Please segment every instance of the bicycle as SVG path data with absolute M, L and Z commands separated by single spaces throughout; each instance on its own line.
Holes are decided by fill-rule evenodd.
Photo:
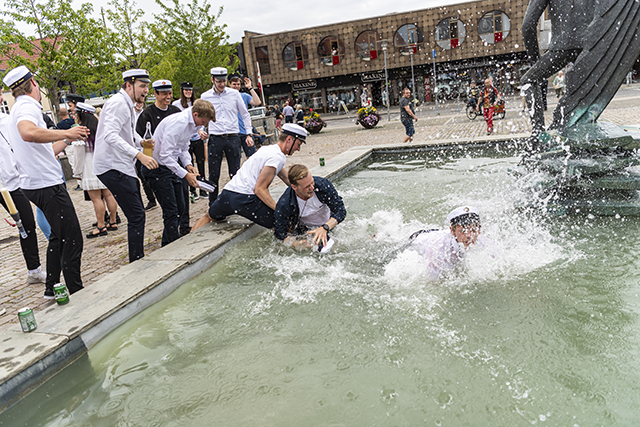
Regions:
M 504 119 L 506 115 L 505 104 L 504 100 L 500 99 L 494 109 L 494 118 L 500 119 Z M 477 110 L 475 105 L 471 101 L 467 103 L 466 113 L 467 117 L 471 120 L 475 120 L 476 116 L 482 115 L 482 111 Z

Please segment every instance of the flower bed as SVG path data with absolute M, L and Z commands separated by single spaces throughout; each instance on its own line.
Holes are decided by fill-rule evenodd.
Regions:
M 356 120 L 356 124 L 362 125 L 365 129 L 369 129 L 373 128 L 377 125 L 380 120 L 380 116 L 376 109 L 371 106 L 359 109 L 357 113 L 359 118 Z
M 327 125 L 325 121 L 321 118 L 319 114 L 311 110 L 309 116 L 305 116 L 305 129 L 311 134 L 317 134 Z

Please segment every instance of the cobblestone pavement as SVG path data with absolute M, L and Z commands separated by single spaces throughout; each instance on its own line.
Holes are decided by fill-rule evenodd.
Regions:
M 403 125 L 398 121 L 399 111 L 395 108 L 391 115 L 392 121 L 387 121 L 386 111 L 381 111 L 383 119 L 376 129 L 366 130 L 353 124 L 353 113 L 350 117 L 326 115 L 328 126 L 321 134 L 310 136 L 301 151 L 287 159 L 287 166 L 296 163 L 302 163 L 310 167 L 317 166 L 319 156 L 328 159 L 352 147 L 366 145 L 378 145 L 403 141 Z M 0 328 L 6 328 L 11 323 L 17 322 L 17 309 L 27 306 L 39 311 L 55 302 L 43 299 L 44 284 L 28 285 L 26 267 L 21 252 L 16 229 L 0 221 L 0 312 Z M 440 107 L 438 116 L 432 106 L 418 107 L 415 142 L 426 142 L 447 139 L 468 139 L 486 134 L 486 125 L 481 116 L 471 121 L 464 114 L 462 105 L 460 114 L 456 103 L 449 103 Z M 123 221 L 118 231 L 109 232 L 108 236 L 85 240 L 82 261 L 82 277 L 86 287 L 105 274 L 111 272 L 128 262 L 126 231 L 126 217 L 120 212 Z M 640 89 L 636 85 L 622 88 L 602 116 L 601 120 L 624 124 L 640 124 Z M 520 97 L 507 98 L 507 113 L 504 120 L 495 120 L 494 135 L 509 135 L 530 131 L 529 119 L 521 112 L 522 106 Z M 91 202 L 84 201 L 83 192 L 74 190 L 76 183 L 74 179 L 67 184 L 84 234 L 92 232 L 92 224 L 96 219 Z M 145 236 L 147 254 L 159 248 L 163 226 L 161 210 L 159 206 L 147 212 Z M 200 199 L 190 206 L 192 224 L 206 212 L 208 204 L 206 199 Z M 46 240 L 42 233 L 38 231 L 41 263 L 46 263 Z M 547 117 L 549 122 L 555 103 L 555 99 L 550 96 Z M 5 210 L 1 210 L 0 215 L 4 218 L 11 219 Z M 221 176 L 226 177 L 227 173 L 225 164 Z M 277 179 L 274 185 L 281 183 Z

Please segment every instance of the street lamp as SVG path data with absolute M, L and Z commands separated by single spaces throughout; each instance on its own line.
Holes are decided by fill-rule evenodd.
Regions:
M 388 45 L 386 41 L 382 41 L 381 43 L 381 47 L 383 51 L 384 56 L 385 76 L 385 91 L 386 95 L 387 111 L 388 121 L 390 121 L 390 92 L 388 84 L 387 60 L 387 47 Z
M 412 84 L 412 91 L 413 99 L 415 102 L 416 97 L 415 92 L 415 85 L 414 70 L 413 55 L 415 51 L 416 47 L 416 45 L 414 45 L 409 48 L 411 48 L 410 52 L 411 64 Z

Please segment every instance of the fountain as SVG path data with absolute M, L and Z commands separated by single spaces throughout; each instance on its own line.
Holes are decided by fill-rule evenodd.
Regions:
M 636 126 L 622 126 L 597 120 L 617 91 L 640 53 L 640 39 L 638 32 L 640 17 L 640 3 L 633 0 L 618 1 L 610 0 L 559 0 L 537 1 L 531 0 L 523 22 L 523 35 L 528 54 L 536 62 L 522 79 L 528 108 L 532 121 L 532 137 L 527 141 L 528 153 L 523 159 L 519 174 L 545 172 L 535 186 L 546 189 L 552 200 L 548 206 L 559 213 L 591 213 L 601 215 L 640 215 L 640 171 L 632 167 L 640 164 L 636 151 L 640 146 L 640 129 Z M 566 75 L 566 94 L 555 109 L 552 124 L 545 131 L 540 82 L 571 63 Z M 536 29 L 538 20 L 548 5 L 553 32 L 548 52 L 540 57 Z

